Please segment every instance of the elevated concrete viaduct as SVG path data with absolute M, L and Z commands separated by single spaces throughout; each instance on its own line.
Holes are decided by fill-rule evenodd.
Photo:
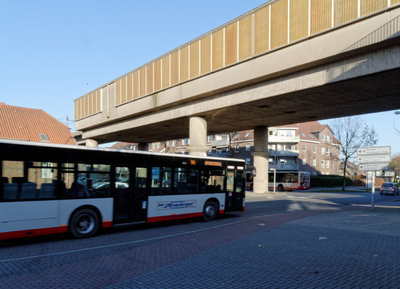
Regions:
M 226 65 L 226 47 L 224 42 L 223 64 L 221 68 L 148 94 L 129 100 L 129 84 L 135 90 L 135 83 L 140 86 L 140 74 L 146 78 L 145 88 L 149 88 L 148 81 L 151 76 L 154 91 L 156 87 L 156 60 L 151 67 L 155 69 L 149 74 L 149 68 L 144 66 L 144 73 L 138 72 L 139 79 L 136 83 L 133 72 L 131 82 L 122 80 L 118 89 L 118 79 L 91 93 L 93 103 L 98 105 L 91 112 L 83 97 L 75 102 L 76 120 L 76 129 L 83 131 L 83 138 L 95 145 L 102 142 L 123 141 L 143 143 L 190 137 L 191 154 L 205 154 L 206 135 L 255 128 L 255 145 L 254 162 L 257 172 L 254 188 L 255 192 L 265 192 L 268 168 L 267 141 L 267 127 L 299 122 L 390 110 L 400 108 L 400 5 L 390 5 L 384 9 L 362 17 L 359 12 L 357 18 L 311 35 L 308 28 L 308 36 L 292 42 L 288 32 L 288 43 L 272 49 L 270 42 L 268 52 L 255 55 L 254 31 L 256 11 L 252 12 L 253 26 L 252 56 L 241 61 L 239 47 L 236 62 Z M 168 55 L 170 67 L 169 84 L 171 80 L 172 57 Z M 229 24 L 240 28 L 240 19 Z M 127 87 L 125 97 L 121 91 L 121 87 Z M 225 40 L 227 31 L 225 26 L 223 33 Z M 182 56 L 181 47 L 177 56 Z M 160 61 L 163 70 L 163 57 Z M 267 8 L 271 10 L 272 3 Z

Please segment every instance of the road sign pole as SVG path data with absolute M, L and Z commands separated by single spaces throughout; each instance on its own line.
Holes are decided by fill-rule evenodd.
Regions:
M 375 171 L 373 171 L 372 174 L 372 182 L 371 199 L 371 210 L 374 210 L 375 208 Z

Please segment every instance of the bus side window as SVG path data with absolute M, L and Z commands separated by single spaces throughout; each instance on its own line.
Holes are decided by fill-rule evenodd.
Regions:
M 171 188 L 172 182 L 171 177 L 172 173 L 171 172 L 171 168 L 167 167 L 152 167 L 151 192 L 153 194 L 171 194 Z
M 237 180 L 236 181 L 236 192 L 238 193 L 242 192 L 243 184 L 244 172 L 242 171 L 237 171 L 236 176 Z
M 201 179 L 200 192 L 203 193 L 219 193 L 223 191 L 225 172 L 224 174 L 224 170 L 218 169 L 215 169 L 211 170 L 202 170 L 201 173 Z
M 136 170 L 136 181 L 135 183 L 136 189 L 146 189 L 147 185 L 147 168 L 143 168 L 137 167 Z
M 176 168 L 174 174 L 174 193 L 181 194 L 192 194 L 197 193 L 198 177 L 198 172 L 197 170 L 182 168 Z
M 2 161 L 2 183 L 3 197 L 2 195 L 3 200 L 15 200 L 19 199 L 19 196 L 22 182 L 24 182 L 24 163 L 21 161 L 8 161 L 4 160 L 6 161 Z

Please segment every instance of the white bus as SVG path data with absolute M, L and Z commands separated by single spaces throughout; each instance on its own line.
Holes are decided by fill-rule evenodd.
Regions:
M 276 171 L 275 188 L 276 190 L 281 191 L 306 190 L 310 189 L 310 179 L 311 175 L 309 172 L 295 171 Z M 253 190 L 253 175 L 250 173 L 246 173 L 246 188 Z M 269 172 L 268 177 L 268 189 L 273 191 L 274 187 L 274 172 Z
M 92 236 L 101 228 L 106 228 L 123 223 L 150 222 L 200 217 L 207 221 L 215 220 L 217 216 L 232 211 L 245 211 L 244 170 L 245 164 L 243 160 L 215 158 L 204 158 L 185 155 L 173 155 L 72 146 L 0 140 L 0 240 L 14 238 L 68 232 L 78 239 Z

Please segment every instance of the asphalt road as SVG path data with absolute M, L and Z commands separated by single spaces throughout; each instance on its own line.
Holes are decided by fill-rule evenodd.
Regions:
M 248 193 L 245 213 L 231 213 L 213 222 L 207 223 L 197 219 L 184 221 L 126 226 L 105 231 L 92 238 L 80 240 L 73 239 L 66 235 L 50 236 L 0 242 L 0 288 L 102 288 L 158 269 L 183 260 L 187 260 L 201 253 L 263 230 L 265 226 L 271 226 L 295 220 L 302 217 L 339 211 L 343 207 L 363 205 L 368 206 L 371 201 L 371 195 L 366 193 L 329 193 L 307 192 L 284 192 L 286 193 L 259 195 Z M 376 203 L 398 199 L 400 197 L 382 196 L 376 195 Z

